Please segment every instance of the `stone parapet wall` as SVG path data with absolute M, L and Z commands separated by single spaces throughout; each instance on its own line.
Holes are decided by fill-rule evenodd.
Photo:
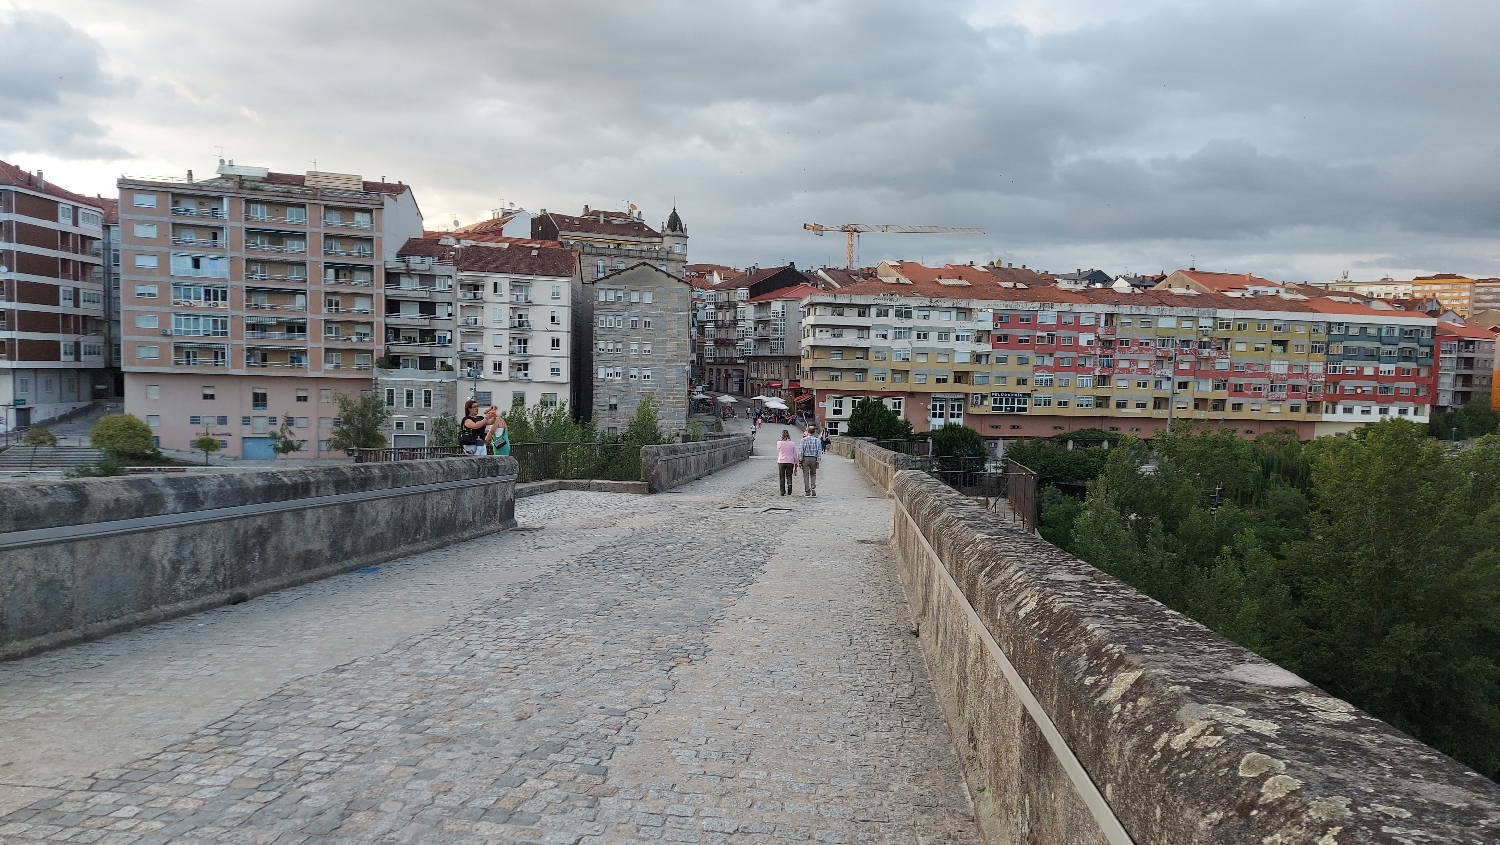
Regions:
M 471 458 L 235 472 L 86 479 L 0 486 L 0 658 L 9 658 L 190 613 L 513 527 L 516 460 L 507 458 Z
M 892 470 L 902 457 L 861 442 L 851 447 L 857 462 L 876 485 L 888 477 L 896 508 L 892 543 L 931 674 L 975 793 L 981 822 L 991 842 L 1146 843 L 1472 843 L 1500 841 L 1500 786 L 1030 534 L 1010 528 L 993 513 L 921 472 Z
M 641 450 L 641 480 L 647 482 L 651 493 L 665 492 L 744 460 L 752 453 L 754 442 L 753 435 L 735 435 L 697 442 L 643 446 Z
M 838 437 L 831 441 L 830 450 L 833 454 L 853 458 L 857 468 L 884 492 L 889 494 L 897 472 L 910 468 L 914 464 L 910 457 L 879 447 L 872 441 L 861 438 Z

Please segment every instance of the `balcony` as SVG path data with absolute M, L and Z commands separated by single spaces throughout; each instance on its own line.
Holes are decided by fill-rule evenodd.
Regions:
M 264 348 L 252 346 L 246 346 L 246 367 L 253 368 L 288 369 L 307 369 L 306 349 L 289 349 L 274 347 Z
M 177 246 L 185 246 L 197 248 L 222 249 L 227 246 L 222 238 L 215 238 L 201 239 L 194 235 L 175 235 L 170 238 L 170 243 Z
M 305 254 L 307 250 L 305 242 L 278 242 L 251 240 L 247 240 L 245 247 L 246 251 L 252 251 L 293 254 Z
M 391 326 L 429 326 L 435 321 L 447 321 L 453 318 L 440 315 L 416 314 L 408 314 L 396 312 L 387 312 L 384 319 Z
M 529 320 L 519 319 L 512 319 L 509 323 L 509 327 L 514 330 L 521 331 L 531 331 L 533 327 Z
M 510 301 L 514 304 L 533 304 L 533 301 L 529 294 L 519 293 L 513 293 Z
M 513 357 L 531 357 L 531 353 L 529 351 L 529 347 L 516 347 L 509 350 L 508 354 Z
M 227 217 L 226 212 L 221 208 L 204 208 L 177 206 L 172 206 L 170 212 L 173 216 L 223 219 Z
M 483 301 L 484 297 L 483 291 L 477 290 L 462 290 L 458 292 L 458 299 L 461 301 Z
M 373 244 L 364 243 L 333 241 L 325 241 L 323 250 L 323 254 L 327 256 L 348 257 L 370 259 L 374 257 Z
M 353 220 L 331 219 L 324 217 L 323 226 L 331 228 L 345 228 L 365 230 L 373 229 L 373 222 L 370 220 Z
M 304 268 L 301 273 L 286 271 L 279 273 L 267 270 L 255 271 L 247 271 L 245 277 L 246 281 L 261 281 L 282 282 L 303 285 L 308 284 L 308 277 Z
M 460 318 L 459 325 L 466 327 L 482 327 L 482 319 L 479 317 L 468 316 Z
M 324 285 L 332 285 L 373 288 L 373 275 L 366 277 L 361 275 L 325 273 L 324 280 Z

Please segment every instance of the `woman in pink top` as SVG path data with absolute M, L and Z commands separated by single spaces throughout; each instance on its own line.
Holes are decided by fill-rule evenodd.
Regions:
M 798 450 L 797 443 L 792 440 L 788 430 L 783 430 L 781 437 L 777 444 L 777 461 L 778 465 L 780 494 L 784 496 L 792 494 L 793 469 L 798 459 Z

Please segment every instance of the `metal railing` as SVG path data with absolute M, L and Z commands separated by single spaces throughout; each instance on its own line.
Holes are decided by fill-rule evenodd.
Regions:
M 360 448 L 351 450 L 356 463 L 375 463 L 459 457 L 464 455 L 462 446 L 424 446 L 414 447 Z
M 553 479 L 586 479 L 636 481 L 640 480 L 640 446 L 626 443 L 528 443 L 511 445 L 511 456 L 516 458 L 520 465 L 519 482 L 526 482 Z

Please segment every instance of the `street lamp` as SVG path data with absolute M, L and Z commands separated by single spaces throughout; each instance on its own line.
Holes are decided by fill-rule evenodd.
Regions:
M 477 392 L 478 384 L 481 375 L 480 368 L 476 365 L 471 364 L 464 376 L 473 379 L 473 387 L 471 393 L 471 398 L 477 398 Z

